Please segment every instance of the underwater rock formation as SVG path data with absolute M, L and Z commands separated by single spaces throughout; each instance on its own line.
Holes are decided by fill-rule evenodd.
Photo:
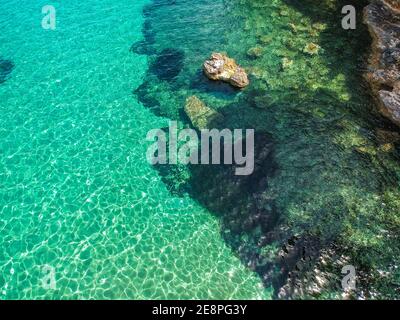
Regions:
M 260 58 L 263 54 L 263 48 L 258 46 L 250 48 L 247 52 L 248 57 L 252 58 L 253 59 Z
M 232 85 L 239 88 L 243 88 L 249 85 L 249 82 L 247 74 L 244 69 L 237 64 L 234 59 L 232 59 L 225 55 L 221 53 L 212 53 L 211 58 L 204 62 L 203 69 L 207 77 L 212 80 L 219 80 L 230 83 Z
M 320 50 L 320 46 L 314 43 L 308 43 L 303 50 L 303 52 L 308 54 L 310 55 L 314 55 L 318 54 L 319 50 Z
M 200 99 L 195 96 L 190 96 L 192 97 L 187 98 L 185 107 L 184 109 L 186 114 L 190 119 L 192 124 L 195 128 L 200 130 L 203 129 L 212 128 L 222 122 L 223 118 L 221 114 L 205 105 Z
M 381 0 L 372 3 L 365 8 L 364 17 L 364 21 L 367 25 L 373 40 L 372 49 L 372 55 L 369 62 L 370 66 L 370 70 L 366 75 L 366 79 L 370 84 L 374 95 L 378 103 L 380 113 L 391 120 L 396 124 L 400 126 L 400 5 L 397 1 Z

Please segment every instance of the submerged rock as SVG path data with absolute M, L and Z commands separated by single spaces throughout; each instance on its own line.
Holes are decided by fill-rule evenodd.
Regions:
M 377 129 L 376 134 L 376 135 L 378 142 L 385 144 L 386 143 L 396 143 L 400 141 L 400 134 L 397 132 L 380 129 Z
M 270 35 L 262 35 L 260 36 L 259 37 L 259 42 L 260 42 L 265 45 L 266 44 L 268 44 L 272 42 L 273 41 L 273 37 Z
M 253 59 L 261 57 L 263 54 L 263 48 L 261 47 L 256 46 L 251 48 L 247 51 L 247 55 L 251 58 L 253 58 Z
M 366 75 L 366 79 L 370 84 L 373 94 L 377 100 L 380 113 L 396 124 L 400 126 L 400 5 L 398 1 L 384 0 L 377 0 L 366 7 L 364 13 L 364 21 L 368 27 L 373 40 L 372 47 L 372 54 L 369 62 L 370 66 L 369 71 Z
M 213 53 L 210 59 L 206 61 L 203 66 L 203 69 L 207 77 L 212 80 L 218 80 L 230 83 L 232 85 L 239 88 L 243 88 L 249 85 L 249 82 L 247 74 L 244 69 L 237 64 L 234 59 L 232 59 L 225 55 L 221 53 Z
M 293 64 L 293 60 L 291 60 L 285 57 L 286 58 L 283 58 L 281 63 L 282 65 L 282 69 L 285 70 L 290 68 L 290 66 L 291 68 Z
M 389 152 L 391 152 L 395 150 L 395 147 L 393 143 L 388 143 L 381 145 L 379 148 L 380 151 L 388 153 Z
M 311 55 L 315 55 L 319 53 L 320 47 L 320 46 L 314 43 L 308 43 L 303 50 L 303 52 Z
M 318 31 L 325 31 L 327 29 L 327 25 L 324 23 L 317 22 L 317 23 L 312 24 L 312 28 Z
M 193 126 L 199 130 L 203 129 L 212 128 L 222 122 L 223 118 L 221 114 L 205 105 L 199 98 L 195 96 L 190 96 L 192 97 L 187 98 L 186 103 L 184 110 L 187 115 L 191 121 Z

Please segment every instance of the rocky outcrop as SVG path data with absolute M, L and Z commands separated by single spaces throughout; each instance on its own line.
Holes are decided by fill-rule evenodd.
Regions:
M 384 1 L 393 9 L 396 10 L 400 10 L 400 2 L 397 0 L 388 0 Z
M 366 75 L 366 79 L 370 84 L 374 95 L 377 100 L 380 113 L 391 120 L 400 127 L 400 2 L 397 0 L 377 0 L 366 7 L 364 13 L 364 21 L 368 27 L 373 40 L 372 49 L 372 53 L 369 63 L 370 66 L 369 71 Z
M 195 96 L 190 96 L 192 97 L 187 98 L 186 103 L 184 110 L 186 114 L 189 118 L 193 126 L 199 130 L 204 129 L 212 128 L 216 126 L 222 122 L 223 118 L 221 114 L 205 105 L 200 99 Z
M 247 74 L 244 69 L 237 64 L 234 59 L 232 59 L 225 55 L 221 53 L 212 53 L 211 58 L 204 63 L 203 68 L 204 72 L 209 79 L 214 80 L 218 80 L 230 83 L 231 85 L 239 88 L 243 88 L 249 85 L 249 82 Z

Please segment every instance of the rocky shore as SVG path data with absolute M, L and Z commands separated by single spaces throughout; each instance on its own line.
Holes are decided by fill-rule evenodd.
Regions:
M 400 3 L 396 0 L 379 0 L 373 2 L 365 8 L 364 15 L 364 23 L 367 25 L 373 41 L 372 46 L 372 53 L 369 62 L 369 69 L 365 76 L 371 87 L 374 96 L 378 103 L 379 112 L 400 127 Z

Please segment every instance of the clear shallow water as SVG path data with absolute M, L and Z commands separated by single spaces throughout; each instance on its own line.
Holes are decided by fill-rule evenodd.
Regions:
M 341 265 L 336 263 L 335 256 L 345 256 L 346 261 L 368 275 L 391 271 L 391 276 L 382 280 L 359 282 L 365 287 L 393 295 L 393 283 L 398 283 L 399 235 L 399 184 L 398 145 L 385 145 L 378 138 L 378 129 L 396 130 L 374 113 L 360 78 L 363 56 L 369 43 L 363 27 L 355 33 L 343 33 L 336 18 L 341 1 L 327 0 L 317 5 L 312 0 L 192 1 L 187 0 L 121 1 L 104 0 L 58 4 L 58 29 L 53 32 L 40 29 L 42 3 L 38 1 L 1 3 L 0 57 L 14 66 L 1 69 L 4 81 L 0 86 L 0 238 L 3 245 L 0 254 L 0 298 L 268 298 L 276 296 L 301 257 L 282 254 L 281 247 L 292 254 L 292 246 L 314 259 L 327 251 L 331 259 L 327 266 L 316 265 L 328 274 L 331 285 L 321 297 L 337 296 L 335 285 L 340 284 Z M 169 118 L 190 125 L 182 110 L 186 97 L 194 93 L 225 116 L 224 126 L 231 128 L 256 128 L 270 153 L 252 178 L 234 180 L 221 168 L 151 168 L 144 159 L 147 144 L 144 139 L 149 129 L 167 126 Z M 249 70 L 252 85 L 242 92 L 207 80 L 201 74 L 200 64 L 215 50 L 226 51 Z M 43 290 L 41 268 L 46 265 L 56 268 L 57 290 Z M 312 57 L 302 51 L 310 41 L 321 45 L 321 51 Z M 293 61 L 292 67 L 282 70 L 283 57 Z M 263 52 L 259 57 L 249 54 L 248 50 L 255 47 Z
M 15 65 L 8 79 L 0 87 L 0 238 L 2 246 L 0 253 L 0 298 L 5 299 L 30 298 L 240 298 L 256 299 L 269 297 L 257 275 L 245 267 L 220 237 L 219 220 L 189 197 L 176 197 L 169 193 L 156 170 L 147 164 L 145 157 L 147 145 L 144 140 L 149 129 L 166 126 L 169 119 L 157 117 L 136 100 L 131 91 L 140 85 L 148 67 L 146 56 L 132 55 L 129 50 L 131 44 L 142 39 L 142 8 L 146 1 L 70 1 L 57 5 L 57 31 L 46 31 L 40 28 L 42 1 L 3 1 L 0 5 L 0 55 Z M 42 267 L 47 265 L 56 268 L 56 290 L 42 289 Z

